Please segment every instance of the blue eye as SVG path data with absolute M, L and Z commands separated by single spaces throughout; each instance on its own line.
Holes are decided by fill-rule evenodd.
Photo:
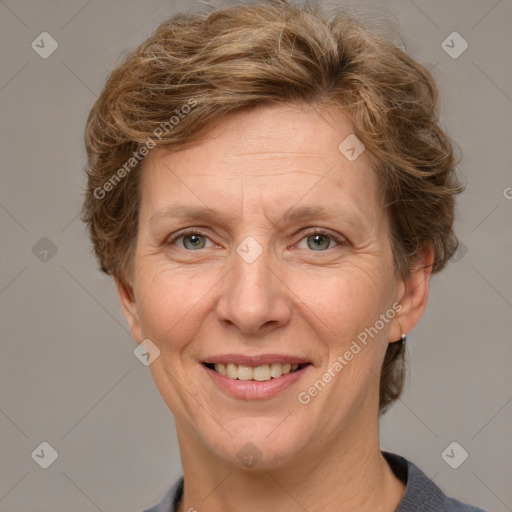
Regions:
M 194 234 L 190 234 L 192 235 L 185 235 L 183 238 L 184 247 L 189 248 L 191 247 L 187 247 L 186 241 L 189 240 L 192 248 L 195 249 L 199 248 L 200 249 L 204 248 L 205 244 L 204 237 L 201 236 L 203 235 Z
M 306 247 L 298 247 L 302 249 L 309 249 L 315 252 L 322 252 L 340 245 L 347 245 L 347 241 L 342 238 L 317 228 L 302 238 L 299 244 L 306 240 Z M 193 251 L 212 247 L 214 245 L 208 237 L 199 231 L 195 230 L 190 230 L 179 235 L 168 241 L 168 245 L 172 245 L 179 240 L 182 240 L 182 244 L 178 247 L 189 251 Z M 210 241 L 211 246 L 207 246 L 207 241 Z
M 316 252 L 322 252 L 343 243 L 341 239 L 336 237 L 331 234 L 324 231 L 319 230 L 315 230 L 307 235 L 300 241 L 306 240 L 307 248 L 312 250 Z
M 183 249 L 195 251 L 193 250 L 201 249 L 205 248 L 208 237 L 199 232 L 195 231 L 188 231 L 190 232 L 183 233 L 169 242 L 171 244 L 178 240 L 183 239 Z
M 319 234 L 309 235 L 305 238 L 308 240 L 308 249 L 309 248 L 316 251 L 318 249 L 322 250 L 329 249 L 331 246 L 333 241 L 332 238 L 325 234 Z M 309 242 L 312 239 L 311 245 Z

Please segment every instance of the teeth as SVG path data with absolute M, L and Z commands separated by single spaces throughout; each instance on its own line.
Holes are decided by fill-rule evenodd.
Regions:
M 249 366 L 238 365 L 238 379 L 241 380 L 252 380 L 253 378 L 253 368 Z
M 273 363 L 270 367 L 270 374 L 272 378 L 276 378 L 281 376 L 282 374 L 282 365 L 277 363 Z
M 217 363 L 214 365 L 215 371 L 222 375 L 233 379 L 244 380 L 267 381 L 281 376 L 297 370 L 299 366 L 298 364 L 284 364 L 274 363 L 270 365 L 263 365 L 254 367 L 243 365 Z
M 254 380 L 259 381 L 267 381 L 271 379 L 270 365 L 263 365 L 261 366 L 255 367 L 253 370 L 253 376 Z
M 238 375 L 238 366 L 234 364 L 231 363 L 227 365 L 227 376 L 230 378 L 237 379 Z
M 228 375 L 227 374 L 227 370 L 226 365 L 222 364 L 215 364 L 215 370 L 220 374 L 224 376 Z

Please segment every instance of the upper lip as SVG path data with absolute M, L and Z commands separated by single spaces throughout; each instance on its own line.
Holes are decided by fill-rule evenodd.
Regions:
M 270 365 L 275 363 L 280 364 L 306 364 L 311 362 L 303 358 L 291 355 L 277 354 L 263 354 L 255 356 L 250 356 L 242 354 L 219 354 L 206 358 L 202 363 L 209 364 L 222 363 L 227 364 L 231 363 L 233 364 L 250 366 L 255 367 L 263 365 Z

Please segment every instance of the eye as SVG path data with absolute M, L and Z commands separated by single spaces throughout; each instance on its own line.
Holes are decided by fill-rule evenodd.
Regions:
M 194 251 L 194 250 L 207 248 L 206 245 L 206 240 L 210 240 L 207 236 L 198 231 L 187 231 L 189 232 L 184 232 L 168 241 L 168 245 L 173 245 L 176 241 L 182 240 L 182 245 L 179 245 L 179 248 Z
M 298 247 L 302 249 L 309 249 L 316 252 L 324 252 L 328 249 L 331 249 L 339 245 L 347 245 L 348 243 L 344 238 L 321 229 L 316 228 L 308 233 L 301 240 Z M 213 247 L 214 245 L 208 237 L 208 236 L 197 230 L 190 230 L 177 235 L 167 241 L 167 245 L 172 245 L 177 244 L 179 248 L 189 251 L 193 251 Z M 304 240 L 306 244 L 306 247 L 300 245 Z M 211 243 L 207 247 L 207 241 Z
M 318 229 L 316 229 L 306 235 L 301 241 L 306 240 L 306 247 L 298 247 L 301 248 L 307 248 L 312 250 L 316 252 L 322 252 L 326 250 L 334 247 L 338 245 L 346 245 L 346 241 L 342 237 L 334 235 L 328 232 Z

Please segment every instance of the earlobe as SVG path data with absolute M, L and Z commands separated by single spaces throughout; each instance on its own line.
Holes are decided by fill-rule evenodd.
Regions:
M 430 245 L 425 249 L 423 259 L 410 273 L 406 279 L 402 280 L 399 288 L 400 294 L 398 301 L 401 307 L 392 324 L 389 331 L 389 342 L 400 341 L 402 334 L 409 334 L 419 321 L 427 306 L 434 255 L 433 247 Z
M 137 307 L 132 288 L 122 282 L 118 278 L 114 278 L 118 295 L 123 313 L 128 324 L 133 338 L 138 342 L 142 339 Z

